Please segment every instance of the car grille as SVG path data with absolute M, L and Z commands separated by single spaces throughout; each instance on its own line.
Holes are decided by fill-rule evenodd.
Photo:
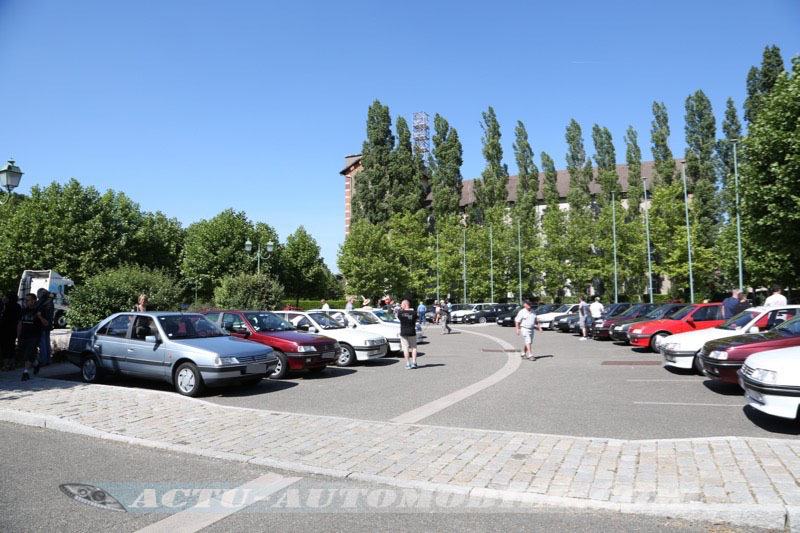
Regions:
M 269 361 L 269 354 L 261 354 L 253 356 L 235 356 L 240 363 L 245 364 L 264 362 Z
M 754 371 L 754 369 L 750 367 L 745 364 L 742 368 L 742 374 L 747 377 L 751 377 Z

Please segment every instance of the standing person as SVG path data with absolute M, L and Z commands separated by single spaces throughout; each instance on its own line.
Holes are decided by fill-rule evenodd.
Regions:
M 362 303 L 362 309 L 370 311 L 372 310 L 371 304 L 371 300 L 369 298 L 365 298 Z
M 747 299 L 747 295 L 743 292 L 738 293 L 737 305 L 735 309 L 734 308 L 733 316 L 737 315 L 748 308 L 752 307 L 750 303 Z
M 450 319 L 450 308 L 448 303 L 443 299 L 440 304 L 439 311 L 440 319 L 442 327 L 442 334 L 451 334 L 451 329 L 449 325 Z
M 418 317 L 418 321 L 421 327 L 424 326 L 425 320 L 425 315 L 427 311 L 427 307 L 424 305 L 423 301 L 420 301 L 417 310 Z
M 34 374 L 38 374 L 40 367 L 36 351 L 37 347 L 41 341 L 43 329 L 48 323 L 47 319 L 43 315 L 37 304 L 37 296 L 31 293 L 25 296 L 25 309 L 20 318 L 17 329 L 17 336 L 25 364 L 25 366 L 22 377 L 22 381 L 26 381 L 30 379 L 29 371 L 32 367 Z
M 440 301 L 435 301 L 434 304 L 434 323 L 437 324 L 440 322 L 441 314 L 441 305 Z
M 415 327 L 417 320 L 417 312 L 410 308 L 410 304 L 408 300 L 403 300 L 397 313 L 397 317 L 400 322 L 400 339 L 406 364 L 405 369 L 418 368 L 417 361 L 417 354 L 416 331 Z M 409 362 L 409 351 L 411 351 L 411 362 Z
M 587 340 L 587 330 L 588 324 L 590 320 L 591 315 L 590 306 L 586 303 L 585 298 L 582 294 L 579 298 L 579 306 L 578 310 L 579 320 L 579 326 L 581 330 L 582 334 L 581 341 Z
M 532 309 L 532 302 L 528 299 L 526 299 L 521 310 L 517 314 L 515 320 L 516 334 L 523 336 L 524 347 L 521 357 L 525 357 L 530 360 L 534 360 L 532 352 L 532 345 L 534 334 L 534 326 L 537 326 L 540 332 L 542 331 L 541 325 L 537 322 L 535 313 Z
M 354 297 L 350 296 L 347 300 L 347 302 L 345 306 L 345 310 L 349 312 L 354 310 Z
M 723 307 L 723 319 L 727 320 L 735 315 L 735 310 L 739 304 L 739 300 L 738 296 L 740 291 L 738 289 L 734 289 L 729 297 L 725 298 L 722 303 Z
M 132 312 L 146 312 L 148 309 L 148 302 L 149 304 L 148 298 L 146 294 L 140 294 L 137 301 L 137 305 L 132 309 Z
M 46 321 L 42 328 L 42 332 L 39 345 L 39 366 L 47 366 L 51 364 L 51 331 L 55 312 L 54 305 L 50 297 L 50 292 L 46 289 L 42 288 L 37 291 L 38 298 L 37 303 L 38 309 Z
M 22 312 L 21 306 L 17 303 L 17 294 L 10 290 L 5 296 L 3 310 L 0 316 L 0 354 L 3 360 L 2 371 L 13 370 L 16 353 L 16 339 L 18 335 L 18 326 Z
M 787 305 L 787 298 L 781 294 L 781 288 L 778 284 L 772 286 L 772 295 L 767 298 L 764 303 L 764 306 L 783 306 Z
M 329 311 L 330 309 L 330 307 L 326 299 L 323 298 L 321 301 L 321 309 L 324 311 Z
M 602 315 L 605 312 L 605 308 L 601 302 L 599 297 L 595 297 L 594 302 L 590 305 L 591 321 L 589 325 L 595 321 L 599 321 L 601 319 Z

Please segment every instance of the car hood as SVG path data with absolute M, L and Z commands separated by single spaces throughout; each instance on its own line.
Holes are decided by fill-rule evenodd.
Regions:
M 332 340 L 331 338 L 323 335 L 307 333 L 299 331 L 286 331 L 264 332 L 256 335 L 253 337 L 260 337 L 267 341 L 271 339 L 278 339 L 303 345 L 315 345 L 330 344 Z
M 682 322 L 678 320 L 664 319 L 660 319 L 658 320 L 650 320 L 637 325 L 637 327 L 645 327 L 649 329 L 654 328 L 667 328 L 673 326 Z
M 734 336 L 741 332 L 738 330 L 726 330 L 713 327 L 700 330 L 695 330 L 671 335 L 664 339 L 664 343 L 678 343 L 676 350 L 696 351 L 701 349 L 706 342 L 718 339 Z
M 774 330 L 760 333 L 745 334 L 741 334 L 707 342 L 707 350 L 723 350 L 734 347 L 759 343 L 772 342 L 787 339 L 797 339 L 800 335 L 784 334 Z
M 369 324 L 365 325 L 360 325 L 355 329 L 360 329 L 364 331 L 376 333 L 388 338 L 398 338 L 399 336 L 400 328 L 389 325 L 375 324 Z
M 542 321 L 542 320 L 547 321 L 551 321 L 556 317 L 564 315 L 569 313 L 562 311 L 557 312 L 550 312 L 536 315 L 537 320 Z
M 761 368 L 778 372 L 777 381 L 777 385 L 790 385 L 795 386 L 800 385 L 800 347 L 785 348 L 765 351 L 754 354 L 747 358 L 745 364 L 751 368 Z
M 222 356 L 254 356 L 272 352 L 272 348 L 261 344 L 230 336 L 224 336 L 220 337 L 214 337 L 190 339 L 170 339 L 166 347 L 168 349 L 174 347 L 196 352 L 204 352 L 216 354 Z
M 654 321 L 652 318 L 639 317 L 635 318 L 628 318 L 617 321 L 615 325 L 619 326 L 637 324 L 637 323 Z

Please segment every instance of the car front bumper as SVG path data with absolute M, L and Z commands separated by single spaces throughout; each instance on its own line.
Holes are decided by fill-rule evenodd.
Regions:
M 663 366 L 666 367 L 671 367 L 685 369 L 689 369 L 693 368 L 694 360 L 697 352 L 691 351 L 682 351 L 661 349 L 661 353 L 664 361 Z
M 765 413 L 782 418 L 793 419 L 797 417 L 800 404 L 800 387 L 794 386 L 765 385 L 744 376 L 739 371 L 738 375 L 740 386 L 744 389 L 746 403 L 756 409 Z
M 701 360 L 704 374 L 710 378 L 733 384 L 739 384 L 738 370 L 742 367 L 744 361 L 734 360 L 724 360 L 712 359 L 705 356 L 701 356 Z
M 241 365 L 234 365 L 221 367 L 203 366 L 198 366 L 199 371 L 205 384 L 210 386 L 221 385 L 247 378 L 260 376 L 267 377 L 274 372 L 278 362 L 277 357 L 265 362 L 256 363 Z
M 648 347 L 652 335 L 650 334 L 636 333 L 629 332 L 628 337 L 630 344 L 637 346 Z
M 357 360 L 362 361 L 377 359 L 383 357 L 387 354 L 389 348 L 389 344 L 382 344 L 384 345 L 374 346 L 354 347 L 354 352 L 355 350 Z
M 622 329 L 618 330 L 613 327 L 610 333 L 611 339 L 615 341 L 622 342 L 629 342 L 629 330 Z
M 322 367 L 335 363 L 340 353 L 340 350 L 333 350 L 325 352 L 306 352 L 286 353 L 288 360 L 290 370 L 299 370 Z

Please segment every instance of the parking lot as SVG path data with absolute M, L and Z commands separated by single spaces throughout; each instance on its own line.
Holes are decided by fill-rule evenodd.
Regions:
M 773 418 L 745 407 L 741 391 L 737 386 L 718 385 L 699 375 L 674 373 L 662 368 L 660 355 L 608 341 L 580 341 L 576 336 L 549 331 L 537 334 L 534 349 L 537 361 L 522 360 L 508 345 L 520 346 L 513 329 L 491 325 L 460 326 L 451 335 L 443 336 L 436 325 L 427 326 L 425 343 L 420 345 L 420 369 L 406 371 L 401 358 L 391 357 L 347 368 L 332 367 L 318 377 L 297 373 L 284 380 L 266 380 L 253 389 L 230 388 L 210 390 L 202 399 L 218 404 L 285 412 L 338 416 L 367 420 L 415 422 L 432 425 L 592 437 L 642 439 L 728 436 L 793 437 L 800 433 L 800 427 L 791 421 Z M 113 385 L 168 389 L 169 385 L 119 378 Z M 69 365 L 47 370 L 63 379 L 79 380 L 77 369 Z

